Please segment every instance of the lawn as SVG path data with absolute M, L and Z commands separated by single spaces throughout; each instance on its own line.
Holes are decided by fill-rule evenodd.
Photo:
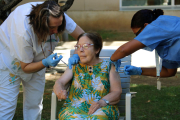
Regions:
M 180 98 L 180 86 L 173 86 L 167 87 L 163 86 L 161 90 L 157 90 L 155 85 L 150 85 L 134 84 L 135 83 L 131 84 L 131 91 L 133 91 L 137 92 L 136 96 L 132 100 L 132 120 L 180 120 L 180 106 L 179 108 L 180 102 L 179 104 Z M 52 88 L 54 84 L 55 80 L 46 80 L 46 85 L 44 95 L 42 118 L 42 120 L 48 120 L 50 119 L 51 101 L 51 96 Z M 16 113 L 13 120 L 23 120 L 22 111 L 22 88 L 21 86 L 18 101 Z M 58 102 L 57 109 L 58 110 L 60 109 L 62 102 Z
M 118 40 L 123 41 L 127 41 L 131 40 L 136 36 L 132 33 L 134 32 L 127 32 L 119 31 L 115 30 L 117 31 L 113 30 L 115 31 L 111 30 L 98 30 L 100 31 L 95 31 L 98 32 L 100 34 L 104 42 L 105 41 L 110 41 L 114 40 L 117 41 Z M 75 39 L 69 35 L 69 37 L 68 35 L 69 41 L 74 41 Z
M 132 99 L 132 120 L 180 120 L 180 106 L 179 108 L 180 102 L 179 104 L 180 98 L 180 86 L 162 87 L 160 91 L 158 90 L 157 90 L 156 86 L 149 85 L 145 85 L 131 84 L 131 91 L 135 91 L 137 92 L 136 97 Z

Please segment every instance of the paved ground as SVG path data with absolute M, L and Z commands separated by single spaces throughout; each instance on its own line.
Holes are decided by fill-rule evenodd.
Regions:
M 59 77 L 63 74 L 61 73 L 52 74 L 50 73 L 46 73 L 45 76 L 46 80 L 58 80 L 56 79 L 61 78 Z

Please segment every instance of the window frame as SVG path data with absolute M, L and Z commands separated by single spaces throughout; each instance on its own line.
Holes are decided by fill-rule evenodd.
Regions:
M 180 10 L 180 5 L 175 5 L 175 0 L 171 0 L 171 5 L 166 5 L 168 6 L 162 5 L 156 5 L 152 6 L 154 5 L 150 6 L 122 6 L 122 0 L 119 0 L 119 11 L 136 11 L 142 9 L 157 9 L 157 8 L 165 10 Z

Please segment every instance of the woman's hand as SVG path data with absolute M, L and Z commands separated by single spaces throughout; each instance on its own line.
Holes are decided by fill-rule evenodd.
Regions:
M 89 109 L 89 110 L 88 114 L 92 114 L 98 109 L 107 105 L 103 100 L 99 100 L 98 102 L 93 102 Z
M 60 99 L 66 99 L 67 97 L 67 90 L 63 90 L 60 86 L 61 85 L 57 83 L 59 82 L 56 82 L 53 88 L 54 93 L 55 93 L 59 100 Z
M 57 96 L 59 100 L 60 98 L 60 100 L 63 99 L 65 100 L 67 97 L 67 90 L 60 90 Z

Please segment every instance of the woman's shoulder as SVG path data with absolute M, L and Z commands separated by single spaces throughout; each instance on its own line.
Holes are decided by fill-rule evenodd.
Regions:
M 109 68 L 111 64 L 110 60 L 104 59 L 102 59 L 101 65 L 102 67 L 106 67 Z

